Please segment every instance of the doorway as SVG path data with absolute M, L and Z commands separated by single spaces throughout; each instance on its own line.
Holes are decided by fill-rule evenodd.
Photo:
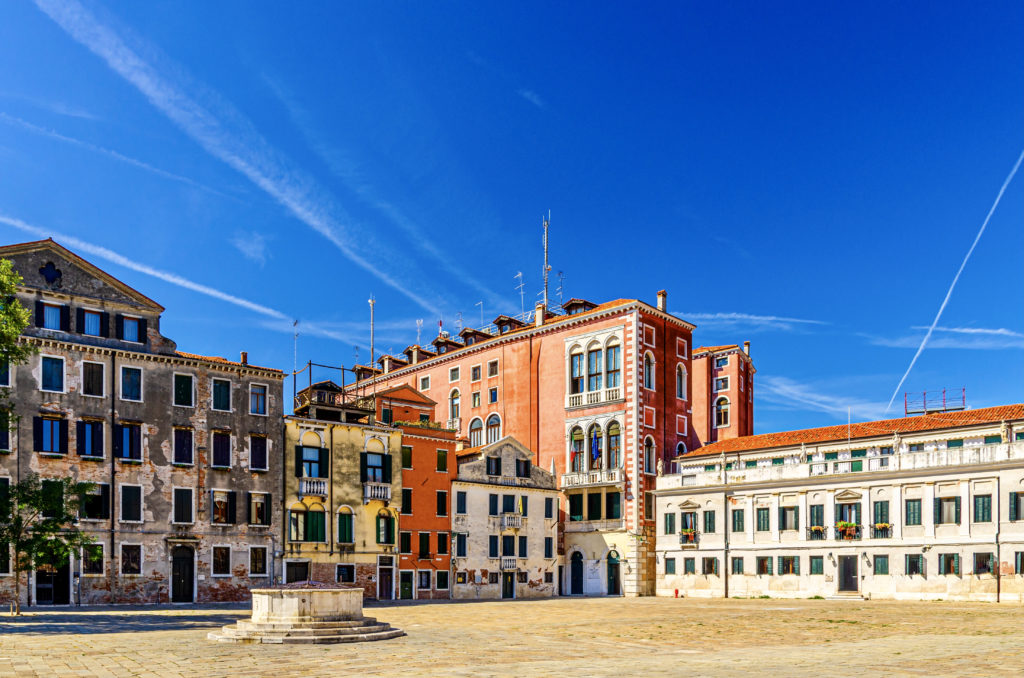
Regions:
M 414 571 L 405 570 L 400 572 L 399 591 L 399 598 L 405 600 L 411 600 L 414 596 Z
M 171 603 L 194 603 L 194 552 L 191 547 L 183 546 L 177 546 L 172 551 L 172 566 Z
M 299 562 L 287 562 L 285 565 L 285 583 L 302 582 L 309 580 L 309 561 L 301 561 Z
M 576 550 L 571 557 L 570 570 L 570 595 L 583 595 L 583 572 L 584 566 L 582 553 Z
M 620 571 L 619 558 L 616 551 L 610 551 L 607 557 L 607 594 L 610 596 L 616 596 L 621 595 L 620 578 Z
M 515 599 L 515 585 L 517 573 L 515 572 L 502 572 L 502 599 Z
M 37 605 L 69 605 L 71 601 L 71 592 L 70 575 L 71 569 L 69 560 L 60 566 L 42 565 L 36 572 L 36 578 L 35 597 Z
M 858 592 L 857 560 L 857 556 L 853 556 L 839 556 L 839 583 L 838 590 L 841 592 Z
M 377 569 L 378 581 L 377 600 L 392 600 L 394 597 L 394 582 L 393 557 L 389 556 L 379 556 Z

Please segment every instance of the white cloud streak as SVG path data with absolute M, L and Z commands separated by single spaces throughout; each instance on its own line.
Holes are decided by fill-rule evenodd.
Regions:
M 260 233 L 250 232 L 249 233 L 239 232 L 231 239 L 232 245 L 237 249 L 247 258 L 263 267 L 266 261 L 266 237 Z
M 546 103 L 541 96 L 532 90 L 526 88 L 522 88 L 517 91 L 517 94 L 530 103 L 540 109 L 546 109 Z
M 1024 349 L 1024 334 L 1004 328 L 971 328 L 963 327 L 953 328 L 936 326 L 928 347 L 935 349 L 986 350 Z M 866 335 L 872 345 L 894 348 L 915 348 L 919 346 L 923 335 L 918 333 L 912 335 L 897 337 L 883 337 Z M 925 330 L 929 328 L 921 326 L 911 328 L 917 330 Z
M 944 327 L 938 326 L 933 329 L 938 332 L 944 332 L 971 335 L 987 335 L 1024 338 L 1024 333 L 1017 332 L 1004 328 L 982 328 L 960 327 Z M 915 326 L 910 329 L 921 330 L 929 329 L 925 326 Z
M 9 92 L 2 92 L 0 97 L 24 102 L 36 107 L 62 116 L 94 121 L 99 120 L 99 117 L 84 109 L 73 106 L 60 101 L 51 101 Z
M 771 315 L 760 315 L 730 312 L 714 313 L 685 313 L 673 312 L 676 316 L 704 327 L 736 327 L 740 326 L 758 329 L 771 329 L 789 331 L 795 331 L 801 326 L 822 326 L 830 324 L 823 321 Z
M 161 73 L 134 50 L 111 28 L 102 24 L 76 0 L 36 0 L 36 5 L 74 39 L 105 61 L 110 68 L 138 90 L 155 107 L 205 150 L 246 177 L 294 216 L 328 240 L 353 263 L 432 313 L 440 313 L 438 306 L 384 271 L 379 264 L 392 258 L 385 252 L 375 253 L 374 262 L 360 254 L 349 242 L 359 240 L 347 234 L 332 212 L 336 211 L 327 200 L 320 196 L 312 180 L 289 166 L 241 114 L 231 110 L 227 116 L 235 126 L 230 131 L 226 123 Z
M 758 378 L 758 397 L 763 399 L 792 409 L 822 412 L 833 416 L 841 421 L 846 420 L 848 413 L 856 420 L 867 421 L 884 418 L 886 409 L 884 403 L 845 398 L 821 392 L 811 385 L 798 382 L 785 377 L 764 376 Z
M 927 331 L 912 359 L 906 371 L 894 391 L 886 408 L 886 413 L 890 410 L 899 392 L 935 330 L 948 303 L 959 279 L 965 267 L 982 236 L 1007 187 L 1014 177 L 1024 159 L 1024 149 L 1020 155 L 1000 189 L 997 196 L 973 242 L 966 254 L 945 296 L 933 321 Z
M 0 112 L 0 121 L 12 126 L 18 127 L 35 134 L 56 140 L 100 154 L 168 179 L 178 182 L 215 194 L 227 197 L 221 192 L 199 183 L 187 177 L 163 170 L 144 162 L 109 149 L 38 126 L 16 117 Z

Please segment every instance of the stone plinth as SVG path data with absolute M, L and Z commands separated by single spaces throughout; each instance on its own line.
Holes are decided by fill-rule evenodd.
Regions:
M 252 590 L 253 612 L 250 620 L 223 627 L 221 631 L 208 633 L 208 638 L 222 642 L 255 643 L 343 643 L 381 640 L 403 636 L 404 632 L 362 615 L 363 588 L 336 588 L 309 582 L 307 587 L 288 587 Z

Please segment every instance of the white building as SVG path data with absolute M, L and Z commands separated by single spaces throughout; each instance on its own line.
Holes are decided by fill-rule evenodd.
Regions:
M 535 454 L 513 438 L 506 437 L 494 443 L 462 451 L 459 455 L 457 479 L 452 482 L 453 506 L 452 529 L 453 544 L 452 567 L 455 574 L 451 597 L 457 599 L 537 598 L 554 596 L 559 562 L 557 551 L 559 494 L 552 474 L 532 464 Z
M 657 532 L 657 595 L 801 597 L 843 595 L 871 598 L 1024 601 L 1024 404 L 1006 406 L 745 437 L 715 443 L 677 459 L 679 473 L 659 478 L 656 494 Z

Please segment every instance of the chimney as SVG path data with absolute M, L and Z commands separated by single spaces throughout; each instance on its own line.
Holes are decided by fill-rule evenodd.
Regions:
M 383 361 L 383 373 L 387 375 L 390 371 L 390 356 L 384 356 Z
M 743 348 L 744 352 L 748 357 L 750 353 L 750 341 L 744 341 L 743 344 Z
M 241 352 L 240 360 L 241 364 L 246 365 L 248 364 L 248 354 L 245 350 Z
M 412 348 L 411 355 L 411 363 L 415 364 L 419 362 L 419 355 L 420 347 L 417 345 Z
M 657 292 L 657 306 L 658 310 L 663 312 L 667 312 L 667 293 L 664 289 Z
M 542 302 L 538 302 L 535 307 L 535 327 L 541 327 L 544 323 L 546 312 L 546 305 Z

